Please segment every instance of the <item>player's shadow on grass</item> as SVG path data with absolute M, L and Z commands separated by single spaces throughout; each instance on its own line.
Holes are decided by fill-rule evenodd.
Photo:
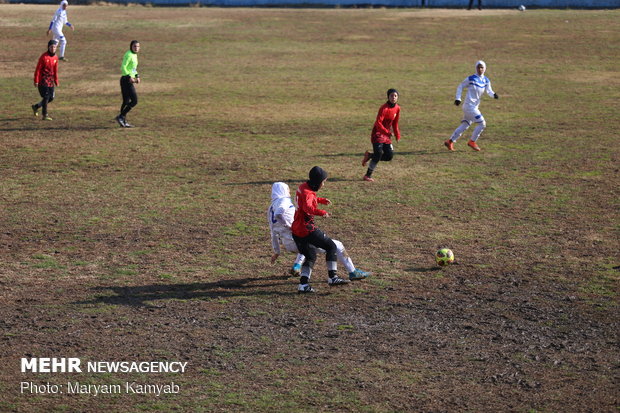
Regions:
M 443 153 L 450 153 L 446 150 L 430 150 L 408 151 L 398 151 L 396 148 L 394 152 L 395 157 L 401 156 L 426 155 L 436 154 Z M 361 159 L 365 154 L 362 152 L 357 152 L 355 153 L 345 153 L 329 154 L 325 154 L 315 155 L 315 158 L 332 158 L 357 157 Z
M 422 273 L 429 272 L 433 272 L 437 271 L 441 269 L 441 267 L 434 265 L 436 266 L 426 267 L 416 267 L 406 268 L 405 271 L 410 272 L 415 272 Z
M 95 287 L 91 289 L 98 293 L 95 299 L 76 302 L 74 304 L 86 305 L 91 304 L 125 305 L 135 307 L 159 307 L 152 303 L 161 300 L 172 300 L 219 299 L 234 297 L 250 297 L 287 296 L 296 294 L 296 283 L 289 280 L 290 276 L 273 276 L 271 277 L 263 277 L 223 280 L 215 282 L 205 283 L 175 284 L 155 284 L 135 286 L 123 286 Z M 268 289 L 268 287 L 285 285 L 290 285 L 286 292 Z
M 222 185 L 229 186 L 252 185 L 271 185 L 275 182 L 283 182 L 288 184 L 289 186 L 293 185 L 295 187 L 306 180 L 301 177 L 298 179 L 283 179 L 279 180 L 259 181 L 240 182 L 232 183 L 225 183 Z M 360 180 L 355 179 L 335 178 L 329 177 L 327 181 L 334 182 L 356 182 Z
M 86 131 L 99 130 L 110 129 L 110 126 L 74 126 L 76 127 L 68 126 L 52 126 L 47 123 L 39 127 L 35 126 L 26 127 L 4 128 L 0 128 L 0 132 L 13 132 L 36 131 L 48 131 L 52 130 L 65 131 Z

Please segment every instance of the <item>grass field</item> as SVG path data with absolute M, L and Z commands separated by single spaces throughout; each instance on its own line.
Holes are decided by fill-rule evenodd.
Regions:
M 39 99 L 31 80 L 38 56 L 46 50 L 45 32 L 55 6 L 0 5 L 0 33 L 5 51 L 0 61 L 0 336 L 0 412 L 102 411 L 393 412 L 618 412 L 619 183 L 620 19 L 619 11 L 493 10 L 324 9 L 247 9 L 69 6 L 75 33 L 68 31 L 67 62 L 60 63 L 60 85 L 50 109 L 53 122 L 35 120 L 29 107 Z M 331 176 L 320 194 L 331 199 L 331 218 L 317 220 L 326 233 L 344 242 L 357 267 L 373 272 L 372 278 L 333 290 L 325 282 L 325 264 L 318 262 L 313 279 L 318 293 L 312 297 L 296 295 L 297 280 L 286 275 L 293 256 L 285 256 L 272 266 L 266 213 L 272 181 L 286 181 L 293 191 L 314 164 L 324 167 Z M 472 72 L 477 59 L 484 59 L 499 100 L 484 98 L 481 107 L 488 125 L 479 142 L 483 150 L 477 154 L 465 146 L 470 129 L 450 154 L 442 144 L 460 122 L 461 110 L 453 105 L 455 87 Z M 182 374 L 20 373 L 21 357 L 79 357 L 84 361 L 187 361 L 189 370 Z M 361 161 L 377 111 L 390 87 L 400 90 L 402 135 L 393 162 L 379 164 L 372 183 L 363 182 Z M 129 382 L 180 385 L 177 394 L 21 394 L 23 383 L 114 385 Z M 139 104 L 128 116 L 135 129 L 120 129 L 113 119 L 120 105 L 119 70 L 121 58 L 133 38 L 141 41 Z M 458 263 L 442 270 L 434 265 L 433 253 L 441 245 L 454 250 Z

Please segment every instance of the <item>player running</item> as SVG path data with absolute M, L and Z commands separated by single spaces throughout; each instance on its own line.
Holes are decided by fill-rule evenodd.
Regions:
M 67 44 L 66 38 L 63 33 L 63 29 L 65 25 L 70 27 L 74 31 L 75 29 L 73 25 L 69 22 L 67 16 L 67 11 L 68 3 L 66 0 L 62 0 L 50 23 L 47 33 L 48 37 L 51 31 L 54 39 L 58 42 L 60 47 L 59 54 L 60 55 L 59 59 L 63 61 L 67 61 L 68 60 L 64 57 L 65 53 L 66 44 Z
M 395 136 L 397 141 L 401 139 L 399 127 L 400 107 L 397 103 L 399 96 L 397 89 L 389 89 L 387 92 L 387 102 L 380 107 L 371 134 L 371 141 L 373 148 L 373 154 L 366 150 L 362 162 L 362 166 L 366 166 L 367 162 L 371 160 L 365 176 L 363 178 L 364 181 L 373 182 L 374 180 L 371 176 L 379 161 L 391 161 L 393 157 L 393 147 L 391 138 Z
M 468 129 L 473 122 L 478 124 L 474 130 L 468 145 L 475 151 L 481 151 L 480 147 L 476 143 L 481 134 L 486 127 L 486 123 L 482 114 L 478 108 L 482 96 L 484 92 L 495 99 L 500 98 L 492 89 L 490 79 L 484 76 L 486 69 L 486 63 L 481 60 L 476 63 L 476 73 L 468 77 L 458 85 L 456 92 L 456 97 L 454 103 L 457 107 L 461 104 L 462 89 L 467 88 L 466 98 L 463 104 L 463 119 L 460 126 L 457 127 L 450 138 L 444 142 L 449 151 L 454 151 L 454 144 L 464 131 Z

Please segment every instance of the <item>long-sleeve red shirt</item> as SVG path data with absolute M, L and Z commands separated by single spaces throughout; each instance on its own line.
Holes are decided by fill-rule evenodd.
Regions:
M 380 108 L 375 122 L 373 128 L 371 136 L 371 143 L 379 143 L 392 144 L 391 138 L 392 130 L 398 141 L 400 138 L 400 132 L 398 124 L 400 113 L 400 108 L 398 104 L 391 108 L 388 103 L 384 103 Z
M 34 73 L 34 83 L 49 87 L 59 86 L 58 75 L 58 59 L 57 55 L 52 55 L 48 52 L 44 52 L 40 57 Z
M 317 229 L 314 220 L 314 215 L 323 216 L 328 212 L 317 208 L 318 204 L 327 204 L 328 200 L 325 198 L 317 197 L 316 192 L 311 189 L 306 181 L 298 187 L 296 193 L 297 211 L 295 212 L 294 219 L 292 226 L 292 233 L 296 236 L 301 237 L 305 237 Z

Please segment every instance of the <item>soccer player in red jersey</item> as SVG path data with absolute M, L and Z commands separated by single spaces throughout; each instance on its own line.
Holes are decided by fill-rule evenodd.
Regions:
M 300 185 L 296 192 L 296 200 L 298 208 L 295 214 L 292 226 L 293 237 L 299 252 L 306 257 L 301 269 L 300 283 L 298 287 L 298 293 L 312 293 L 316 291 L 309 284 L 313 267 L 316 260 L 317 247 L 325 250 L 328 273 L 328 285 L 333 286 L 348 284 L 349 280 L 341 278 L 337 275 L 337 247 L 333 240 L 318 228 L 314 221 L 314 216 L 330 217 L 329 213 L 318 208 L 318 203 L 328 205 L 332 203 L 328 198 L 317 197 L 316 192 L 322 188 L 327 178 L 327 172 L 318 166 L 314 166 L 309 173 L 309 180 Z
M 58 58 L 56 55 L 58 41 L 54 40 L 49 40 L 47 51 L 42 54 L 39 59 L 34 74 L 34 86 L 38 88 L 42 101 L 31 106 L 34 116 L 38 116 L 38 109 L 42 107 L 42 120 L 50 121 L 53 119 L 48 115 L 47 108 L 48 103 L 54 100 L 55 95 L 54 91 L 54 87 L 59 85 L 58 76 Z
M 389 89 L 387 92 L 388 101 L 379 108 L 378 114 L 371 133 L 371 142 L 373 146 L 373 153 L 366 151 L 361 165 L 364 166 L 370 161 L 366 174 L 363 178 L 364 181 L 371 182 L 375 180 L 371 176 L 379 161 L 391 161 L 393 157 L 393 147 L 391 138 L 394 136 L 398 142 L 401 137 L 398 123 L 400 115 L 400 107 L 397 103 L 399 96 L 397 89 Z

